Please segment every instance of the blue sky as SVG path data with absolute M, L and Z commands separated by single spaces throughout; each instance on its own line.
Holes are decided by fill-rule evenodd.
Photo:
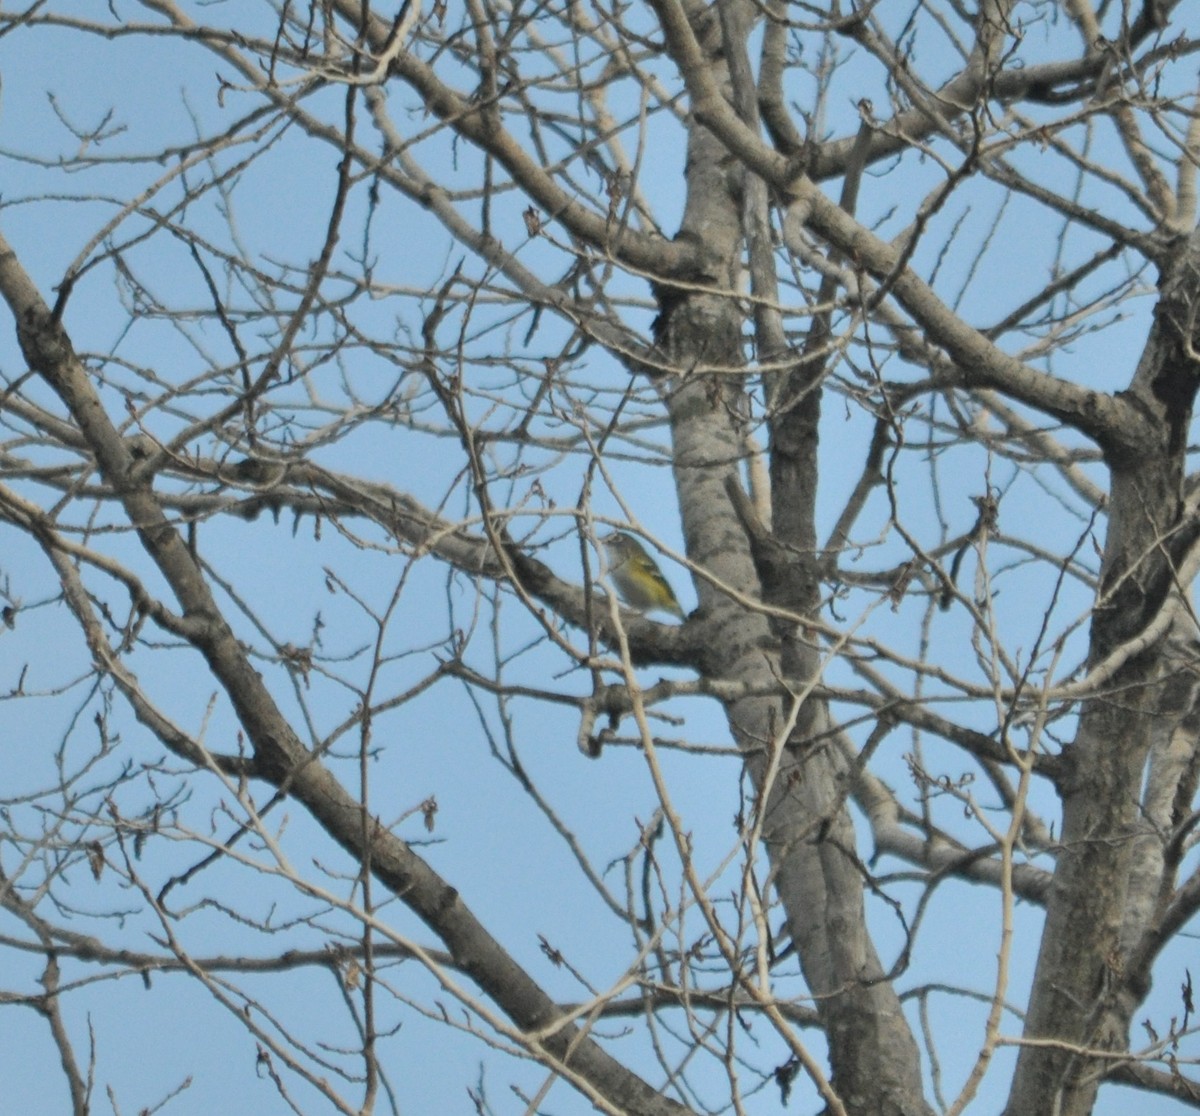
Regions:
M 579 877 L 576 858 L 491 748 L 512 764 L 507 741 L 613 895 L 624 900 L 624 864 L 658 805 L 646 765 L 633 747 L 613 746 L 595 763 L 577 753 L 575 712 L 524 699 L 476 708 L 462 684 L 448 678 L 374 723 L 369 764 L 371 809 L 388 822 L 436 797 L 436 827 L 427 833 L 417 812 L 399 824 L 523 965 L 564 1001 L 587 993 L 543 953 L 540 935 L 600 988 L 621 978 L 630 953 L 629 931 Z M 400 692 L 429 675 L 461 630 L 469 634 L 467 664 L 565 694 L 586 693 L 590 679 L 550 652 L 520 605 L 426 559 L 410 564 L 375 527 L 264 515 L 251 522 L 217 518 L 198 527 L 204 560 L 236 589 L 238 634 L 255 648 L 274 693 L 305 737 L 322 738 L 353 713 L 385 611 L 380 692 Z M 0 38 L 1 227 L 49 298 L 65 269 L 124 200 L 170 169 L 153 159 L 68 173 L 55 162 L 76 147 L 62 123 L 111 131 L 92 146 L 103 156 L 147 155 L 228 123 L 251 102 L 233 90 L 220 103 L 213 56 L 169 41 L 80 39 L 63 31 Z M 4 703 L 6 795 L 52 786 L 61 764 L 79 774 L 80 811 L 112 794 L 127 818 L 165 802 L 177 830 L 151 838 L 145 862 L 129 855 L 153 890 L 198 861 L 196 842 L 225 839 L 236 826 L 230 788 L 190 777 L 114 699 L 108 729 L 121 744 L 89 767 L 105 697 L 87 679 L 88 657 L 64 608 L 47 602 L 0 636 L 0 694 L 22 679 L 32 698 Z M 255 1046 L 209 993 L 177 974 L 102 981 L 71 994 L 66 1019 L 82 1057 L 95 1033 L 98 1098 L 108 1087 L 127 1113 L 182 1089 L 163 1111 L 199 1115 L 237 1103 L 262 1114 L 289 1111 L 255 1061 Z M 78 350 L 107 357 L 107 399 L 119 416 L 121 388 L 145 391 L 145 366 L 170 384 L 213 375 L 213 398 L 159 402 L 144 421 L 163 441 L 222 401 L 213 369 L 234 358 L 227 336 L 202 316 L 206 288 L 184 242 L 162 235 L 129 250 L 125 258 L 163 304 L 197 311 L 175 323 L 143 306 L 130 326 L 127 288 L 106 264 L 79 280 L 65 318 Z M 464 1034 L 462 1010 L 411 960 L 385 969 L 384 1058 L 402 1113 L 473 1111 L 464 1088 L 484 1083 L 495 1112 L 523 1111 L 515 1091 L 535 1094 L 543 1073 Z M 299 276 L 320 249 L 335 181 L 336 153 L 288 128 L 263 157 L 193 207 L 190 226 L 224 244 L 236 233 L 262 269 Z M 1021 200 L 996 217 L 997 195 L 984 190 L 970 205 L 951 200 L 914 259 L 922 274 L 937 268 L 972 320 L 990 322 L 1043 282 L 1060 255 L 1070 264 L 1088 253 Z M 307 948 L 352 934 L 352 921 L 252 865 L 222 862 L 171 892 L 182 947 L 197 956 Z M 987 481 L 1006 489 L 1000 527 L 1056 548 L 1082 535 L 1078 501 L 972 449 L 951 448 L 903 459 L 898 492 L 904 516 L 928 545 L 968 529 Z M 425 427 L 420 395 L 392 421 L 372 421 L 322 438 L 313 459 L 414 493 L 453 516 L 473 510 L 453 443 Z M 990 891 L 949 881 L 932 897 L 902 989 L 943 981 L 986 993 L 994 978 L 998 900 Z M 542 557 L 567 579 L 582 578 L 570 518 L 586 456 L 580 451 L 539 455 L 498 447 L 494 459 L 517 472 L 503 496 L 526 507 L 513 530 L 537 528 Z M 403 368 L 355 346 L 277 393 L 279 449 L 318 432 L 350 394 L 365 410 L 390 397 Z M 387 194 L 373 214 L 368 256 L 378 289 L 432 290 L 463 257 L 416 204 Z M 736 844 L 737 765 L 727 757 L 694 758 L 662 749 L 672 800 L 693 836 L 700 875 L 718 871 Z M 164 640 L 128 659 L 162 709 L 219 751 L 236 751 L 238 727 L 195 653 Z M 314 968 L 280 979 L 242 978 L 288 1029 L 329 1046 L 329 1061 L 352 1067 L 353 1023 L 342 991 L 328 971 Z M 672 548 L 682 545 L 661 429 L 607 462 L 621 499 L 596 483 L 595 513 L 620 519 L 620 501 Z M 63 1112 L 66 1098 L 45 1025 L 29 1009 L 7 1009 L 0 1034 L 0 1089 L 14 1112 Z M 155 951 L 162 928 L 114 871 L 95 881 L 75 850 L 61 921 L 109 940 Z M 1131 302 L 1128 321 L 1076 341 L 1053 360 L 1059 374 L 1112 388 L 1129 376 L 1147 328 L 1150 300 Z M 1029 653 L 1053 587 L 1046 570 L 1028 570 L 993 542 L 999 624 L 1010 647 Z M 944 642 L 948 662 L 969 673 L 969 629 L 961 612 L 935 616 L 927 634 L 911 601 L 894 614 L 864 593 L 837 605 L 847 623 L 871 606 L 871 632 L 916 652 L 924 635 Z M 856 478 L 870 424 L 830 392 L 823 425 L 823 526 L 830 527 Z M 284 849 L 307 873 L 349 895 L 353 866 L 287 801 L 267 816 Z M 983 1006 L 937 994 L 929 999 L 948 1095 L 959 1085 L 982 1032 Z M 531 362 L 565 343 L 564 327 L 547 319 L 525 353 L 528 314 L 496 326 L 502 312 L 484 304 L 469 319 L 470 353 L 493 347 Z M 909 212 L 891 218 L 892 202 L 930 188 L 940 172 L 931 162 L 874 168 L 864 188 L 862 217 L 893 236 Z M 680 141 L 662 117 L 640 182 L 669 232 L 679 213 Z M 625 390 L 629 376 L 595 347 L 565 374 L 556 431 L 572 431 L 570 405 Z M 4 530 L 0 571 L 25 607 L 54 597 L 44 561 L 28 542 Z M 672 706 L 661 735 L 726 748 L 729 733 L 715 704 L 692 699 Z M 418 298 L 382 297 L 353 304 L 363 327 L 411 345 Z M 553 279 L 552 251 L 522 232 L 520 197 L 507 194 L 495 203 L 496 234 Z M 857 529 L 862 568 L 884 568 L 906 553 L 894 535 L 877 542 L 888 508 L 877 494 Z M 1177 1007 L 1188 942 L 1167 950 L 1148 1011 L 1161 1033 Z M 1018 903 L 1012 998 L 1020 1003 L 1030 981 L 1040 914 Z M 369 183 L 355 189 L 334 267 L 358 276 Z M 456 185 L 475 184 L 479 161 L 437 139 L 417 148 Z M 907 788 L 914 737 L 897 728 L 880 749 L 881 775 Z M 258 353 L 276 339 L 273 308 L 229 282 L 230 301 L 260 301 L 261 318 L 245 322 L 240 336 Z M 307 679 L 271 660 L 272 646 L 306 646 L 317 631 L 321 662 Z M 37 959 L 0 948 L 0 988 L 36 988 Z M 1001 1051 L 972 1111 L 991 1112 L 1002 1103 L 1013 1058 Z M 929 772 L 955 778 L 969 765 L 942 743 L 919 741 Z M 871 909 L 886 965 L 904 942 L 893 911 L 883 903 Z M 762 1065 L 785 1060 L 783 1043 L 757 1020 L 744 1039 Z M 138 563 L 133 539 L 102 533 L 113 518 L 103 509 L 89 526 L 104 551 Z M 336 745 L 331 763 L 351 786 L 360 776 L 353 733 Z M 430 935 L 395 902 L 382 915 L 397 932 L 427 944 Z M 658 1079 L 644 1035 L 615 1041 L 652 1080 Z M 559 1083 L 543 1109 L 566 1116 L 592 1108 Z M 478 369 L 473 386 L 511 395 L 509 368 Z M 854 117 L 849 95 L 830 102 L 829 127 L 840 133 Z M 298 336 L 298 360 L 313 360 L 331 325 Z M 1054 617 L 1065 628 L 1086 606 L 1086 594 L 1073 589 Z M 684 569 L 665 567 L 686 610 L 696 601 Z M 0 338 L 0 365 L 9 376 L 20 364 L 11 334 Z M 697 1088 L 713 1102 L 725 1084 L 715 1070 L 697 1075 Z M 746 1100 L 750 1113 L 780 1110 L 771 1087 Z M 891 888 L 911 918 L 919 891 L 898 878 Z M 1110 1088 L 1096 1112 L 1128 1112 L 1129 1096 Z M 978 843 L 982 832 L 958 807 L 946 821 Z M 995 713 L 982 704 L 961 718 L 991 732 Z M 788 1111 L 814 1111 L 812 1089 L 799 1084 Z M 271 850 L 247 840 L 243 855 L 269 868 Z M 395 116 L 415 133 L 429 122 L 398 104 Z M 1179 1106 L 1138 1095 L 1139 1111 L 1153 1115 Z M 108 785 L 134 760 L 146 768 L 111 793 Z M 315 1089 L 297 1083 L 297 1102 L 321 1110 Z M 67 963 L 64 978 L 90 980 L 96 968 Z M 68 457 L 37 446 L 18 450 L 57 464 Z M 321 94 L 321 112 L 338 112 L 341 90 Z M 180 199 L 178 182 L 154 198 L 160 209 Z M 739 882 L 728 868 L 714 891 L 731 893 Z M 272 928 L 252 935 L 234 911 Z M 1041 788 L 1034 803 L 1052 817 L 1055 805 Z M 644 282 L 629 280 L 630 297 L 649 299 Z M 799 991 L 793 967 L 779 984 Z M 147 227 L 134 217 L 115 236 Z M 0 934 L 26 934 L 6 918 Z M 97 592 L 121 598 L 97 575 Z M 692 911 L 683 937 L 701 930 Z

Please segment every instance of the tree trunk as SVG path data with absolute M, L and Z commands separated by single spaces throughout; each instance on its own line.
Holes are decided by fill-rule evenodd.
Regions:
M 1047 1110 L 1066 1116 L 1085 1116 L 1092 1111 L 1106 1063 L 1084 1051 L 1127 1050 L 1130 1006 L 1143 999 L 1149 978 L 1125 971 L 1146 927 L 1126 917 L 1131 895 L 1160 892 L 1163 857 L 1144 855 L 1149 824 L 1137 795 L 1156 739 L 1167 745 L 1191 704 L 1177 693 L 1178 663 L 1170 637 L 1188 618 L 1179 607 L 1179 569 L 1197 539 L 1197 524 L 1185 511 L 1183 485 L 1187 434 L 1196 390 L 1196 363 L 1191 353 L 1199 239 L 1195 236 L 1163 278 L 1156 317 L 1128 396 L 1150 420 L 1151 437 L 1138 457 L 1109 460 L 1112 482 L 1100 591 L 1091 632 L 1089 666 L 1094 673 L 1119 649 L 1138 639 L 1135 651 L 1084 705 L 1060 790 L 1063 798 L 1063 829 L 1025 1032 L 1029 1038 L 1052 1039 L 1063 1045 L 1029 1046 L 1021 1052 L 1007 1116 Z M 1130 978 L 1145 984 L 1137 996 L 1126 995 Z M 1181 613 L 1174 623 L 1167 622 L 1166 609 Z
M 785 697 L 745 697 L 726 706 L 731 729 L 747 755 L 773 876 L 806 979 L 827 1029 L 834 1088 L 849 1113 L 877 1116 L 916 1116 L 931 1111 L 923 1098 L 918 1050 L 893 987 L 887 981 L 866 927 L 862 867 L 856 858 L 853 825 L 845 806 L 846 774 L 823 732 L 830 723 L 819 700 L 806 701 L 790 736 L 791 701 Z M 680 288 L 662 288 L 656 336 L 679 380 L 670 397 L 676 481 L 689 557 L 725 583 L 743 591 L 761 585 L 745 530 L 727 494 L 726 485 L 738 479 L 739 416 L 746 414 L 743 379 L 732 371 L 742 365 L 745 315 L 733 294 L 744 248 L 739 181 L 731 176 L 728 153 L 706 128 L 696 125 L 690 131 L 685 215 L 679 235 L 708 248 L 710 264 L 704 275 L 684 277 L 694 286 L 724 288 L 728 296 Z M 772 447 L 773 514 L 780 542 L 791 548 L 800 588 L 789 579 L 759 593 L 801 616 L 818 608 L 814 521 L 819 391 L 796 375 L 769 392 L 780 404 Z M 777 689 L 779 677 L 809 678 L 816 668 L 815 651 L 798 640 L 796 623 L 774 624 L 701 581 L 698 588 L 703 617 L 714 628 L 711 646 L 720 649 L 711 676 L 758 690 Z M 719 22 L 711 14 L 696 21 L 697 37 L 710 53 L 715 69 L 738 44 L 721 47 Z M 739 22 L 725 13 L 726 33 Z

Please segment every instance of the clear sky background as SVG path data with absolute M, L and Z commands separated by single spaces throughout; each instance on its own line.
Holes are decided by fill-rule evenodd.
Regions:
M 0 226 L 47 296 L 117 206 L 168 169 L 153 154 L 244 112 L 249 102 L 234 90 L 220 99 L 213 56 L 171 40 L 82 38 L 66 31 L 0 37 Z M 541 936 L 600 988 L 623 976 L 629 933 L 580 878 L 574 856 L 508 769 L 504 725 L 493 708 L 477 708 L 461 684 L 446 679 L 374 726 L 371 805 L 386 823 L 436 797 L 436 828 L 426 833 L 418 811 L 399 824 L 522 964 L 564 1001 L 588 994 L 542 952 Z M 538 630 L 510 598 L 495 642 L 476 613 L 476 586 L 427 560 L 407 568 L 369 526 L 353 539 L 327 524 L 264 516 L 251 523 L 223 517 L 200 526 L 203 556 L 259 618 L 238 631 L 252 646 L 307 645 L 319 629 L 324 661 L 308 680 L 262 665 L 305 738 L 327 734 L 351 714 L 376 629 L 368 614 L 399 598 L 384 642 L 392 652 L 417 644 L 432 650 L 387 662 L 385 688 L 398 691 L 426 676 L 457 627 L 472 634 L 469 661 L 507 658 L 508 679 L 583 693 L 586 677 L 553 677 L 564 661 L 533 642 Z M 255 1046 L 210 994 L 182 975 L 95 980 L 97 969 L 70 963 L 68 1022 L 80 1053 L 96 1044 L 98 1112 L 108 1089 L 126 1114 L 181 1090 L 162 1110 L 176 1116 L 241 1111 L 272 1116 L 289 1110 L 255 1062 Z M 18 684 L 42 697 L 0 704 L 0 755 L 9 800 L 47 785 L 95 751 L 95 713 L 107 700 L 90 689 L 88 655 L 39 553 L 18 533 L 0 527 L 0 575 L 27 609 L 14 631 L 0 631 L 0 695 Z M 484 1087 L 495 1112 L 519 1112 L 544 1075 L 463 1033 L 463 1011 L 412 961 L 384 970 L 397 999 L 385 1002 L 383 1057 L 402 1113 L 473 1112 L 465 1086 Z M 516 699 L 508 711 L 520 760 L 621 899 L 623 862 L 658 805 L 644 762 L 633 747 L 612 747 L 595 763 L 578 754 L 574 712 Z M 195 956 L 310 948 L 354 934 L 352 921 L 262 872 L 226 861 L 173 890 L 181 944 Z M 289 128 L 239 179 L 228 201 L 241 241 L 260 262 L 304 269 L 319 251 L 335 180 L 336 153 Z M 915 266 L 959 274 L 965 316 L 986 323 L 1012 305 L 1011 288 L 1040 283 L 1062 249 L 1031 204 L 1014 200 L 998 222 L 979 206 L 952 205 L 939 219 L 955 238 L 930 236 Z M 120 362 L 154 367 L 166 382 L 182 382 L 230 354 L 212 323 L 161 321 L 147 311 L 131 328 L 111 266 L 82 277 L 64 318 L 79 351 L 110 355 L 109 384 L 135 383 Z M 1001 513 L 1053 550 L 1085 530 L 1063 497 L 975 451 L 958 450 L 944 466 L 912 463 L 900 491 L 908 516 L 933 539 L 967 530 L 975 514 L 969 498 L 991 483 L 1006 491 Z M 78 776 L 83 804 L 95 798 L 130 757 L 160 765 L 117 795 L 126 816 L 166 801 L 172 818 L 204 839 L 223 840 L 234 827 L 218 780 L 190 779 L 114 698 L 109 729 L 121 745 Z M 928 903 L 902 988 L 942 983 L 988 992 L 994 979 L 999 900 L 991 891 L 947 881 Z M 420 420 L 365 426 L 314 453 L 323 464 L 409 489 L 433 506 L 450 494 L 449 515 L 468 511 L 453 445 L 420 429 Z M 700 873 L 719 872 L 734 848 L 739 796 L 736 760 L 718 754 L 701 762 L 663 750 L 672 800 L 694 836 Z M 463 255 L 415 204 L 385 195 L 372 218 L 370 250 L 380 288 L 434 289 Z M 66 1091 L 45 1023 L 25 1007 L 0 1011 L 0 1114 L 65 1112 Z M 163 709 L 218 751 L 235 751 L 237 727 L 192 651 L 158 648 L 129 658 Z M 666 431 L 651 429 L 608 462 L 618 493 L 596 486 L 596 514 L 621 519 L 621 501 L 667 546 L 682 549 L 671 478 L 658 453 Z M 77 859 L 62 922 L 136 948 L 159 950 L 163 929 L 113 872 L 97 882 Z M 286 977 L 253 978 L 282 1028 L 351 1047 L 355 1039 L 337 979 L 319 967 Z M 570 521 L 546 514 L 546 500 L 569 506 L 577 499 L 581 459 L 567 455 L 529 481 L 513 480 L 513 502 L 526 497 L 538 552 L 566 578 L 582 579 Z M 1058 373 L 1109 388 L 1130 376 L 1149 322 L 1150 299 L 1129 303 L 1127 318 L 1055 357 Z M 869 427 L 830 396 L 825 414 L 822 525 L 827 532 L 856 478 Z M 279 407 L 316 426 L 340 379 L 371 404 L 393 392 L 397 370 L 353 351 L 318 381 L 318 404 L 298 388 L 279 392 Z M 932 994 L 928 1012 L 942 1046 L 943 1090 L 953 1096 L 981 1039 L 987 1004 Z M 205 305 L 204 287 L 183 243 L 158 236 L 127 254 L 165 305 Z M 1010 645 L 1031 647 L 1051 591 L 1044 571 L 1022 571 L 1010 554 L 998 608 Z M 303 871 L 330 884 L 355 870 L 292 803 L 271 811 L 284 849 Z M 683 167 L 679 133 L 661 122 L 639 181 L 670 233 L 678 216 Z M 876 167 L 864 187 L 862 217 L 888 231 L 893 199 L 928 188 L 935 166 Z M 729 749 L 729 732 L 716 706 L 695 700 L 676 706 L 661 735 Z M 1165 1033 L 1190 964 L 1189 937 L 1165 952 L 1146 1012 Z M 29 931 L 0 915 L 0 989 L 35 989 L 40 959 L 12 946 Z M 853 594 L 838 606 L 848 625 L 867 607 L 877 634 L 918 648 L 914 615 Z M 1041 913 L 1018 903 L 1011 1001 L 1022 1004 L 1032 973 Z M 197 862 L 196 848 L 161 835 L 143 865 L 152 888 Z M 421 149 L 435 168 L 459 184 L 474 182 L 478 161 L 436 138 Z M 509 346 L 529 328 L 483 306 L 474 321 L 485 333 L 472 347 Z M 627 374 L 595 347 L 576 374 L 615 396 L 628 386 Z M 1178 1112 L 1178 1104 L 1109 1088 L 1098 1114 Z M 1002 1049 L 971 1112 L 992 1113 L 1001 1107 L 1014 1057 Z M 58 163 L 79 146 L 66 125 L 85 132 L 103 125 L 91 149 L 113 163 L 72 174 Z M 881 775 L 904 786 L 913 740 L 898 730 L 881 751 Z M 886 966 L 905 942 L 893 910 L 881 902 L 872 912 Z M 517 196 L 497 201 L 496 234 L 509 245 L 524 238 Z M 961 656 L 968 635 L 962 616 L 937 616 L 932 635 Z M 585 1099 L 558 1084 L 542 1109 L 563 1116 L 592 1111 Z M 964 761 L 935 741 L 923 741 L 928 768 L 955 777 Z M 192 221 L 220 241 L 230 230 L 211 194 Z M 398 903 L 380 912 L 391 926 L 425 944 L 431 937 Z M 397 298 L 356 310 L 404 336 Z M 786 1059 L 783 1043 L 761 1022 L 748 1021 L 746 1041 Z M 23 369 L 11 329 L 0 331 L 0 369 L 11 379 Z M 1088 607 L 1086 592 L 1072 586 L 1054 618 L 1064 628 Z M 616 1041 L 649 1079 L 658 1080 L 642 1037 Z M 829 130 L 844 133 L 857 118 L 849 96 L 830 103 Z M 361 230 L 368 203 L 366 183 L 352 194 L 346 230 Z M 153 413 L 154 435 L 167 440 L 186 419 L 165 408 Z M 897 876 L 888 889 L 912 917 L 919 888 Z M 696 604 L 685 570 L 663 562 L 686 610 Z M 780 1112 L 779 1092 L 769 1087 L 745 1102 L 752 1113 Z M 895 539 L 865 552 L 864 564 L 880 568 L 901 554 Z M 353 734 L 333 763 L 349 782 L 357 777 Z M 353 274 L 362 244 L 346 236 L 335 265 Z M 786 1111 L 811 1114 L 820 1104 L 802 1082 Z M 885 521 L 881 498 L 859 528 L 865 543 Z M 251 936 L 230 909 L 270 923 L 274 934 Z M 547 352 L 563 339 L 562 326 L 547 319 L 539 336 Z M 104 548 L 124 558 L 137 553 L 133 539 L 110 538 Z M 794 966 L 781 970 L 780 990 L 802 991 Z M 315 1091 L 297 1086 L 299 1107 L 321 1111 Z M 936 471 L 939 500 L 930 504 L 921 470 Z M 254 841 L 239 851 L 264 866 L 271 855 Z M 630 296 L 646 301 L 643 324 L 652 316 L 644 283 L 630 282 Z M 17 871 L 22 850 L 0 851 L 6 872 Z M 702 1099 L 714 1104 L 726 1085 L 715 1075 Z M 448 1021 L 421 1015 L 433 1003 L 444 1005 Z M 545 247 L 531 241 L 522 251 L 533 265 Z M 396 110 L 414 133 L 428 121 Z M 980 828 L 963 818 L 961 832 L 980 842 Z M 354 602 L 328 571 L 362 592 Z M 618 1036 L 626 1025 L 614 1019 L 599 1030 Z M 342 93 L 321 94 L 335 116 Z M 505 371 L 477 370 L 503 386 Z M 1041 789 L 1034 803 L 1054 816 Z

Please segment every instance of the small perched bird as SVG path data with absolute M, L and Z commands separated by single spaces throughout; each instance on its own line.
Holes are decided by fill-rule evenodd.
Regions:
M 270 488 L 278 484 L 285 477 L 286 467 L 284 461 L 248 456 L 224 468 L 224 476 L 235 483 L 255 488 Z
M 620 532 L 614 532 L 600 540 L 605 547 L 612 581 L 622 601 L 630 607 L 642 613 L 659 610 L 675 616 L 682 620 L 687 618 L 671 587 L 652 558 L 634 537 Z

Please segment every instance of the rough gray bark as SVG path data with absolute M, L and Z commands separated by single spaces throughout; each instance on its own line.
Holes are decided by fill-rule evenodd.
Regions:
M 1165 836 L 1152 836 L 1155 821 L 1176 827 L 1183 819 L 1175 809 L 1164 819 L 1161 810 L 1146 815 L 1137 793 L 1148 765 L 1160 762 L 1193 702 L 1194 638 L 1181 657 L 1171 629 L 1195 632 L 1179 590 L 1189 583 L 1198 533 L 1197 515 L 1184 496 L 1185 454 L 1197 383 L 1195 307 L 1200 296 L 1200 236 L 1193 234 L 1165 260 L 1155 323 L 1126 396 L 1148 419 L 1137 454 L 1109 456 L 1112 486 L 1099 601 L 1091 628 L 1090 662 L 1095 666 L 1158 625 L 1147 645 L 1113 673 L 1104 693 L 1085 702 L 1059 787 L 1063 800 L 1063 828 L 1026 1030 L 1029 1037 L 1057 1039 L 1063 1046 L 1030 1046 L 1022 1052 L 1008 1110 L 1011 1116 L 1046 1105 L 1066 1116 L 1091 1113 L 1105 1066 L 1082 1051 L 1127 1050 L 1133 1005 L 1146 993 L 1145 957 L 1130 965 L 1153 921 L 1130 918 L 1131 902 L 1138 893 L 1161 894 L 1171 869 L 1158 854 Z M 1128 995 L 1136 978 L 1140 995 Z
M 833 1088 L 847 1113 L 912 1114 L 931 1112 L 923 1097 L 918 1050 L 894 989 L 886 980 L 866 926 L 863 870 L 854 852 L 856 839 L 848 811 L 847 772 L 838 751 L 816 743 L 830 726 L 821 702 L 809 695 L 798 712 L 785 697 L 741 699 L 726 707 L 731 731 L 745 750 L 757 797 L 753 807 L 772 863 L 771 880 L 787 914 L 787 924 L 829 1042 Z M 661 284 L 655 337 L 682 383 L 670 391 L 675 478 L 689 556 L 724 582 L 798 617 L 813 617 L 820 608 L 817 539 L 815 522 L 821 363 L 809 360 L 772 388 L 779 415 L 770 432 L 772 542 L 792 558 L 784 575 L 777 563 L 756 571 L 747 532 L 729 495 L 739 484 L 738 459 L 730 450 L 745 444 L 739 417 L 747 412 L 744 378 L 729 373 L 742 364 L 743 314 L 728 296 L 693 292 Z M 706 127 L 696 126 L 689 133 L 685 211 L 678 238 L 697 247 L 702 272 L 686 277 L 708 288 L 734 290 L 745 247 L 743 198 L 748 176 L 730 165 L 725 147 Z M 743 609 L 716 588 L 700 585 L 701 615 L 720 654 L 709 656 L 708 677 L 756 689 L 770 686 L 772 676 L 815 681 L 818 676 L 818 649 L 792 619 L 776 623 Z M 734 96 L 725 59 L 741 57 L 745 44 L 728 36 L 747 33 L 755 10 L 727 0 L 715 9 L 697 10 L 692 22 L 710 77 Z

